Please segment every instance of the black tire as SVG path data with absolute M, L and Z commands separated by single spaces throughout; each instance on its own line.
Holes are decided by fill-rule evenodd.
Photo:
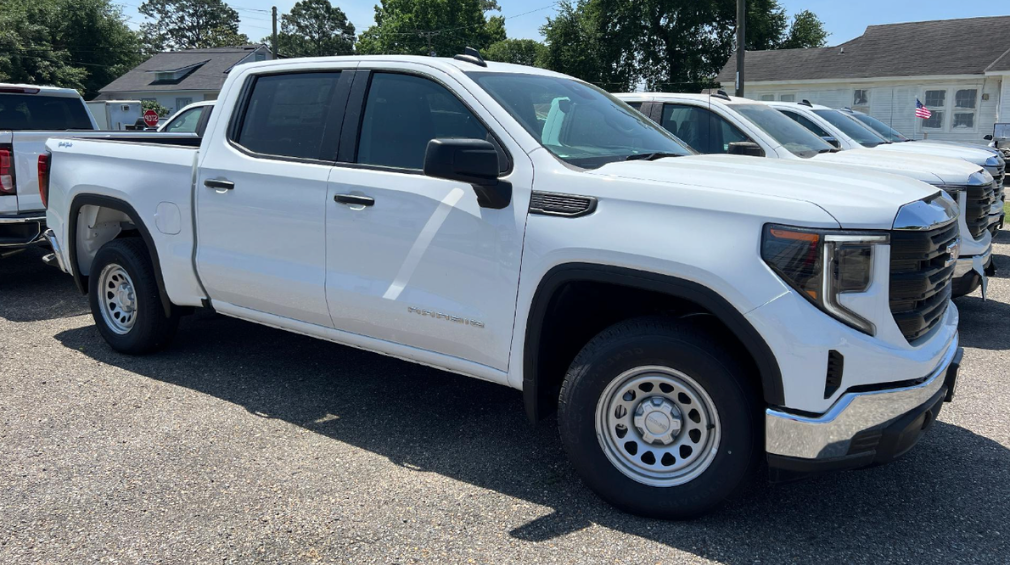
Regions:
M 166 317 L 149 252 L 143 240 L 131 237 L 113 240 L 101 247 L 95 257 L 89 277 L 89 300 L 94 320 L 101 335 L 115 351 L 132 355 L 141 355 L 158 351 L 170 343 L 176 332 L 179 320 L 178 309 L 173 307 L 170 315 Z M 103 317 L 100 302 L 106 289 L 99 288 L 102 271 L 110 265 L 117 265 L 123 269 L 132 281 L 136 300 L 136 318 L 132 327 L 125 333 L 116 332 Z
M 603 499 L 622 510 L 641 516 L 669 519 L 688 519 L 705 513 L 747 488 L 757 470 L 762 450 L 760 394 L 754 380 L 733 358 L 741 352 L 727 351 L 714 336 L 701 325 L 688 320 L 651 317 L 630 320 L 614 325 L 593 338 L 575 358 L 564 380 L 559 399 L 558 421 L 563 445 L 573 465 L 587 485 Z M 645 366 L 667 367 L 686 375 L 703 389 L 716 409 L 720 435 L 716 454 L 700 474 L 687 482 L 676 486 L 652 486 L 631 478 L 609 459 L 605 452 L 603 431 L 598 435 L 597 405 L 610 384 L 626 372 Z

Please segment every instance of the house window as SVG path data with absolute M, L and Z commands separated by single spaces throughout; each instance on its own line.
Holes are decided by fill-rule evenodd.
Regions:
M 766 95 L 761 95 L 760 100 L 763 101 L 774 101 L 775 99 L 774 95 L 772 94 L 764 94 Z
M 175 101 L 176 107 L 175 105 L 176 110 L 181 109 L 186 106 L 193 103 L 193 99 L 190 97 L 177 97 Z
M 869 105 L 869 90 L 863 89 L 854 90 L 852 106 L 853 110 L 862 111 L 868 113 Z
M 784 94 L 780 95 L 779 100 L 783 102 L 795 102 L 796 96 L 795 94 Z
M 944 122 L 944 113 L 946 102 L 947 90 L 926 90 L 923 103 L 931 111 L 931 118 L 922 120 L 922 129 L 942 129 Z
M 952 129 L 974 129 L 975 125 L 975 118 L 977 106 L 977 97 L 978 93 L 977 89 L 960 89 L 955 92 L 953 115 Z

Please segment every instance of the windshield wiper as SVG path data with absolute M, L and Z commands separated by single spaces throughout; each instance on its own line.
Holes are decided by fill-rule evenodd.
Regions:
M 649 161 L 653 161 L 661 158 L 682 156 L 682 154 L 665 152 L 655 152 L 651 153 L 632 154 L 626 157 L 625 161 L 645 160 Z

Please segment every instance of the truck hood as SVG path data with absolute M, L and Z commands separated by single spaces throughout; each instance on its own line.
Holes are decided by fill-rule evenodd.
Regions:
M 965 147 L 940 143 L 930 143 L 913 141 L 900 143 L 882 144 L 868 150 L 891 153 L 914 154 L 928 156 L 945 157 L 964 160 L 979 166 L 985 166 L 985 161 L 995 154 L 984 148 Z
M 966 185 L 970 175 L 980 170 L 980 166 L 958 159 L 909 153 L 875 151 L 871 149 L 854 149 L 833 153 L 823 153 L 812 158 L 816 162 L 820 162 L 863 167 L 905 176 L 931 184 Z
M 899 208 L 905 204 L 936 194 L 939 189 L 910 178 L 847 165 L 823 164 L 806 161 L 723 155 L 693 155 L 649 161 L 632 161 L 612 163 L 588 172 L 597 175 L 701 187 L 808 202 L 821 208 L 833 217 L 841 227 L 851 229 L 890 229 Z

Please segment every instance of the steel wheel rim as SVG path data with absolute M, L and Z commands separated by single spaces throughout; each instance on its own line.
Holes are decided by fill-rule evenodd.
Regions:
M 717 455 L 721 437 L 721 427 L 717 410 L 710 396 L 694 379 L 672 368 L 657 366 L 643 366 L 626 371 L 611 381 L 599 399 L 596 411 L 596 431 L 601 446 L 608 459 L 622 474 L 642 484 L 663 487 L 682 485 L 695 479 L 707 470 Z
M 116 264 L 110 264 L 104 267 L 99 277 L 99 307 L 102 317 L 109 329 L 120 335 L 126 334 L 134 327 L 137 316 L 137 299 L 135 287 L 131 278 L 125 269 Z

